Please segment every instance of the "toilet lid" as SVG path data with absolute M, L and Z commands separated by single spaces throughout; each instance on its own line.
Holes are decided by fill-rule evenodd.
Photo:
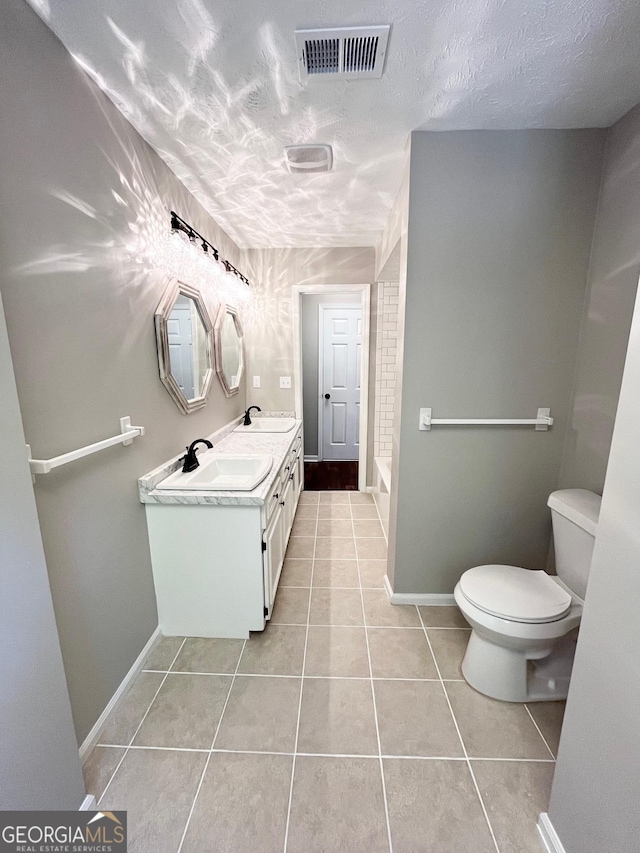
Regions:
M 513 621 L 533 623 L 555 621 L 565 615 L 571 604 L 571 596 L 548 575 L 543 571 L 534 571 L 507 565 L 485 565 L 473 568 L 465 572 L 460 579 L 460 589 L 467 600 L 480 609 L 490 614 Z

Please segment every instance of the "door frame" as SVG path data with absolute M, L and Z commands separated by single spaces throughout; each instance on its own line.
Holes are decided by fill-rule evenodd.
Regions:
M 294 347 L 294 394 L 296 419 L 303 419 L 302 355 L 301 334 L 301 316 L 302 296 L 306 294 L 315 295 L 355 295 L 354 304 L 359 300 L 362 311 L 363 326 L 362 331 L 362 359 L 361 363 L 360 436 L 358 479 L 358 491 L 367 491 L 367 474 L 369 407 L 369 369 L 370 347 L 370 318 L 371 284 L 337 284 L 294 285 L 292 289 L 293 297 Z
M 343 309 L 360 310 L 362 321 L 362 308 L 360 303 L 355 301 L 351 304 L 332 304 L 328 303 L 319 305 L 318 330 L 318 389 L 319 393 L 318 402 L 318 461 L 324 461 L 323 445 L 324 437 L 324 423 L 325 409 L 322 403 L 322 388 L 324 384 L 324 311 L 329 310 Z M 360 395 L 362 398 L 362 386 L 360 389 Z M 360 399 L 360 410 L 363 405 Z M 361 349 L 361 359 L 364 353 Z M 362 381 L 362 372 L 360 378 Z

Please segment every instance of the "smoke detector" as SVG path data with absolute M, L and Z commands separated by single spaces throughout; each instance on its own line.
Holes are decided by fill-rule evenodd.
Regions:
M 299 145 L 285 146 L 285 160 L 288 170 L 292 173 L 308 173 L 327 172 L 331 170 L 333 162 L 333 155 L 331 145 L 325 144 L 303 144 Z
M 382 74 L 390 29 L 390 25 L 364 27 L 296 30 L 295 35 L 299 70 L 301 80 L 310 76 L 321 75 L 339 76 L 349 79 L 365 79 L 380 78 Z

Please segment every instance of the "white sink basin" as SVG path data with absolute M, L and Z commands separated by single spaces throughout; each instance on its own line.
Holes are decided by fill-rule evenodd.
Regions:
M 296 423 L 295 418 L 268 418 L 252 417 L 250 425 L 246 426 L 242 424 L 235 428 L 233 432 L 275 433 L 285 433 L 291 431 L 294 427 Z
M 198 456 L 200 464 L 196 470 L 185 474 L 180 469 L 166 478 L 157 486 L 157 490 L 210 490 L 221 491 L 237 490 L 252 491 L 267 475 L 273 466 L 273 457 L 268 454 L 238 456 L 218 454 L 208 451 Z

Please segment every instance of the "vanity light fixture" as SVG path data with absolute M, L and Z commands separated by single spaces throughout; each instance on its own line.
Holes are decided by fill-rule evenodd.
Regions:
M 203 252 L 222 264 L 227 275 L 232 275 L 236 277 L 249 287 L 250 281 L 232 265 L 228 260 L 221 258 L 217 249 L 174 211 L 171 211 L 171 231 L 181 231 L 186 234 L 191 242 L 196 244 L 196 239 L 200 241 Z
M 235 269 L 228 261 L 224 260 L 222 263 L 225 271 L 225 275 L 227 276 L 231 276 L 238 273 Z

